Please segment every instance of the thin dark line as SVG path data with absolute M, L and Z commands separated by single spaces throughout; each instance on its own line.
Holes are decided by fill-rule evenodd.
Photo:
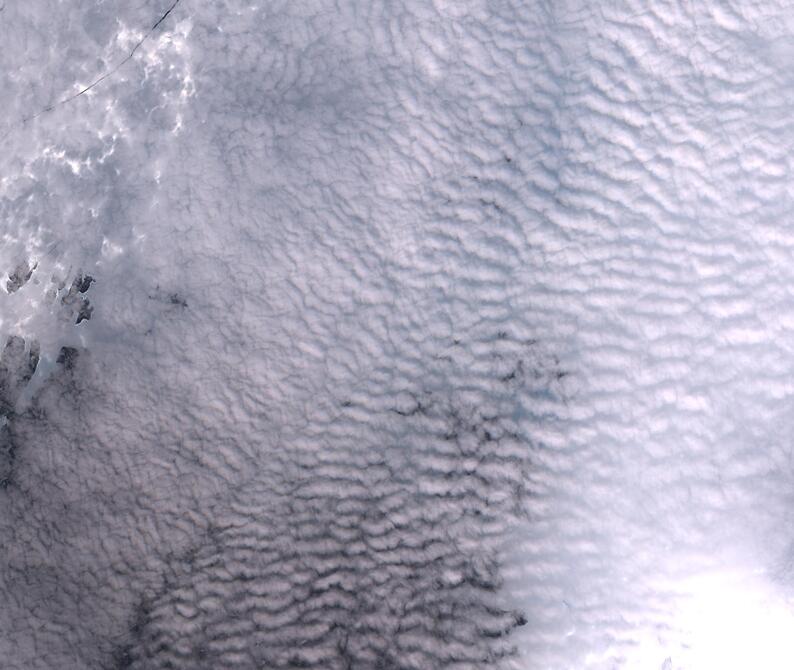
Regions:
M 56 106 L 59 106 L 67 103 L 82 95 L 113 75 L 131 59 L 139 48 L 153 33 L 156 29 L 169 15 L 179 3 L 182 0 L 175 0 L 169 8 L 152 27 L 144 37 L 137 43 L 126 57 L 111 70 L 77 93 L 60 101 Z
M 150 34 L 165 20 L 181 0 L 175 0 L 171 6 L 158 21 L 154 24 L 149 33 Z
M 72 101 L 81 96 L 111 77 L 122 68 L 125 64 L 131 60 L 136 52 L 172 12 L 182 0 L 175 0 L 164 14 L 160 17 L 152 27 L 141 40 L 137 42 L 127 56 L 109 71 L 105 73 L 90 84 L 78 92 L 67 97 L 55 103 L 50 104 L 34 114 L 21 119 L 19 123 L 24 124 L 38 117 Z

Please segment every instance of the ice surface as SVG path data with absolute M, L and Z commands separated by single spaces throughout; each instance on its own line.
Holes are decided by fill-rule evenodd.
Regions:
M 792 402 L 794 234 L 790 231 L 794 13 L 781 2 L 375 1 L 150 0 L 144 3 L 31 1 L 6 3 L 0 12 L 0 456 L 0 664 L 4 668 L 522 668 L 526 670 L 784 668 L 794 664 Z

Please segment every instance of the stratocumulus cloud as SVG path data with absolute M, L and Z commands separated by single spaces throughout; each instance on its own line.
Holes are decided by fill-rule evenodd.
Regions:
M 734 8 L 723 3 L 445 2 L 255 2 L 188 0 L 67 3 L 37 0 L 6 4 L 0 13 L 0 137 L 0 595 L 0 655 L 2 668 L 522 668 L 526 669 L 791 667 L 791 459 L 789 410 L 794 236 L 789 235 L 789 57 L 794 51 L 794 15 L 775 0 Z

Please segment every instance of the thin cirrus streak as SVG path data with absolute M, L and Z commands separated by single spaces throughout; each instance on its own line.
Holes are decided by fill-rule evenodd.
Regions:
M 1 27 L 4 119 L 24 118 L 77 81 L 95 82 L 50 112 L 6 128 L 0 176 L 0 271 L 7 272 L 0 295 L 0 534 L 1 650 L 9 668 L 618 668 L 789 667 L 791 656 L 789 492 L 790 287 L 788 71 L 794 16 L 772 0 L 740 6 L 721 3 L 444 2 L 244 3 L 231 0 L 131 6 L 107 2 L 68 7 L 42 0 L 5 7 Z

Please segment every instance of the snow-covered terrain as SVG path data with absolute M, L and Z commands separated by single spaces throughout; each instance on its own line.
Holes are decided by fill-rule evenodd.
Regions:
M 792 187 L 794 10 L 781 1 L 360 0 L 149 0 L 29 1 L 3 4 L 0 16 L 0 666 L 4 670 L 311 668 L 597 670 L 783 669 L 794 666 L 794 240 Z

